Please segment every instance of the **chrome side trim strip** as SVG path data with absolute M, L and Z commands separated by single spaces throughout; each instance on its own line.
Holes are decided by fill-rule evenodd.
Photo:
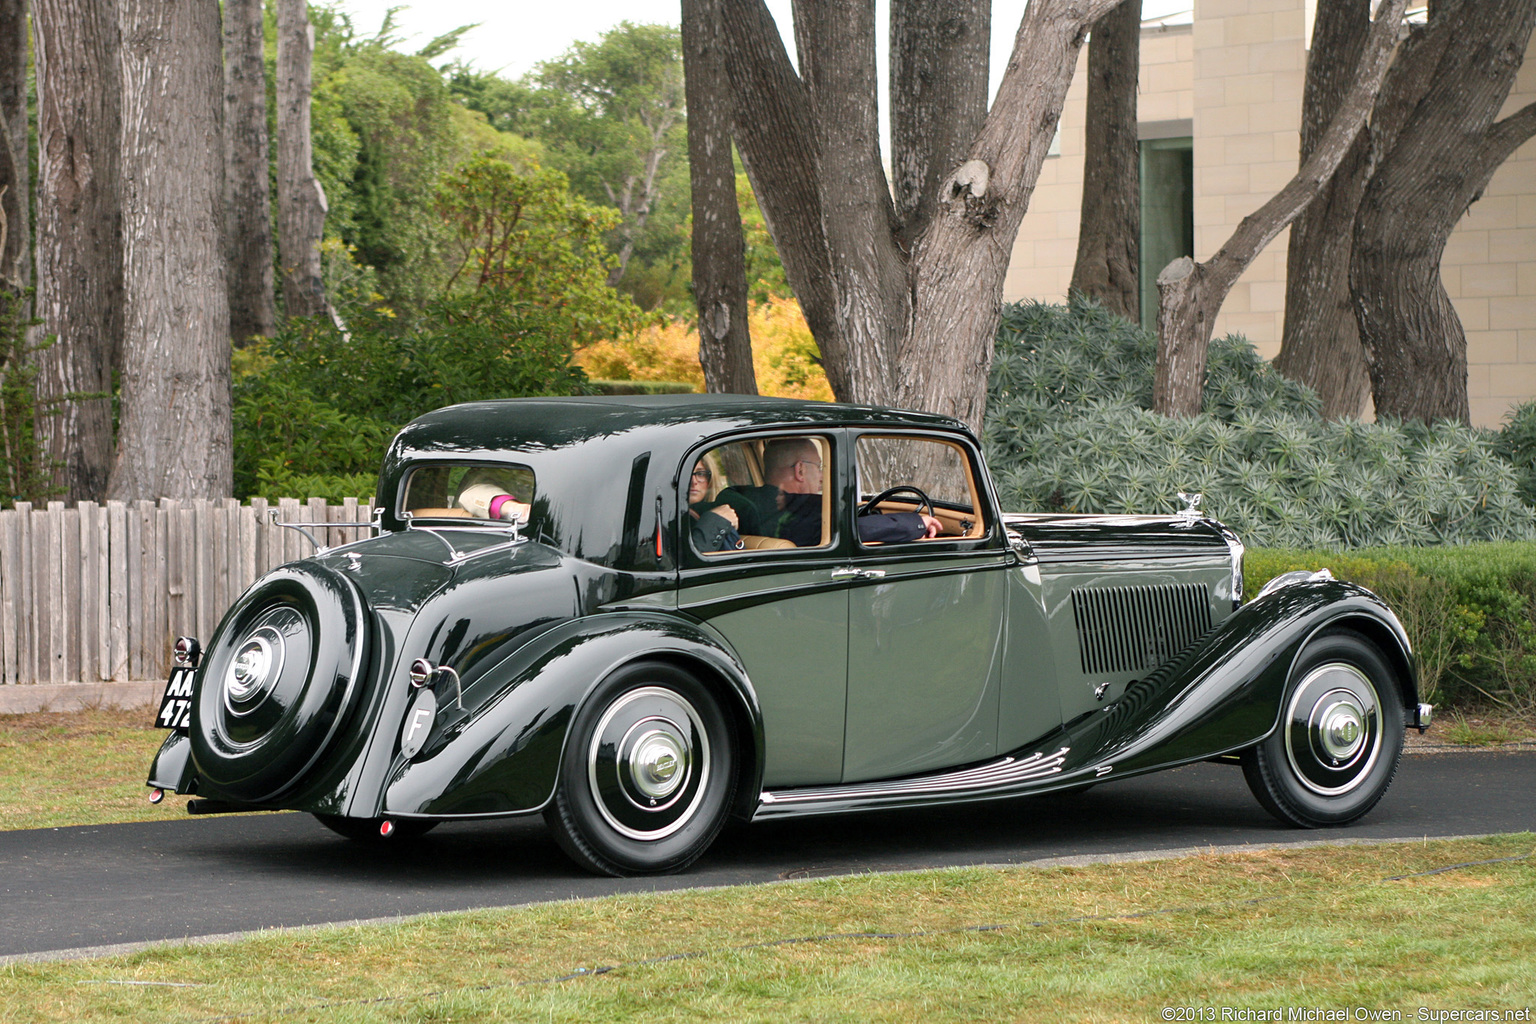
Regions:
M 986 792 L 1020 783 L 1049 777 L 1060 773 L 1069 748 L 1063 747 L 1051 754 L 1037 753 L 1025 758 L 1010 756 L 975 768 L 896 780 L 779 791 L 764 791 L 759 798 L 761 807 L 801 807 L 845 801 L 869 803 L 906 798 L 929 798 Z

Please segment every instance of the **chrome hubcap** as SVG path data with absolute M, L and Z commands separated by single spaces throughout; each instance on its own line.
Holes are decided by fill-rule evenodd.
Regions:
M 630 762 L 631 775 L 638 790 L 651 800 L 663 800 L 675 792 L 686 779 L 687 741 L 666 727 L 674 723 L 651 720 L 635 727 L 648 729 L 633 745 L 633 755 Z
M 224 701 L 227 711 L 236 716 L 247 716 L 260 704 L 281 674 L 285 653 L 283 634 L 271 624 L 262 624 L 253 630 L 242 643 L 230 665 L 224 680 Z
M 1364 711 L 1352 701 L 1345 699 L 1325 710 L 1321 716 L 1318 740 L 1321 747 L 1329 757 L 1337 761 L 1342 761 L 1352 757 L 1362 744 L 1365 736 Z
M 238 655 L 231 671 L 231 680 L 229 688 L 233 699 L 240 700 L 247 696 L 250 691 L 258 687 L 267 677 L 272 657 L 272 648 L 265 638 L 253 637 L 247 642 Z
M 1383 708 L 1374 684 L 1359 668 L 1347 662 L 1326 663 L 1311 670 L 1296 688 L 1288 705 L 1285 726 L 1285 750 L 1292 770 L 1303 786 L 1320 795 L 1336 797 L 1359 787 L 1374 766 L 1381 749 L 1383 732 Z
M 702 800 L 711 769 L 709 742 L 703 722 L 694 706 L 673 690 L 660 686 L 636 688 L 619 696 L 606 710 L 595 728 L 587 753 L 587 776 L 597 809 L 611 828 L 631 839 L 654 841 L 672 835 L 689 823 Z

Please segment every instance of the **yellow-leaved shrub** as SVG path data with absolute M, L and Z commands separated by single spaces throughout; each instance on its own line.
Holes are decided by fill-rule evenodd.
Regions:
M 753 343 L 754 370 L 760 395 L 830 401 L 834 398 L 819 360 L 819 351 L 795 299 L 788 297 L 771 297 L 762 303 L 753 303 L 749 316 L 749 327 Z M 699 343 L 696 327 L 679 320 L 670 320 L 661 325 L 649 327 L 622 341 L 603 341 L 578 349 L 574 358 L 592 380 L 678 381 L 692 383 L 699 392 L 704 389 L 704 376 L 698 360 Z

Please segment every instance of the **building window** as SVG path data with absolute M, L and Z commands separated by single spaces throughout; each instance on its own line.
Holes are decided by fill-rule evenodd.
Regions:
M 1158 302 L 1156 277 L 1168 263 L 1182 256 L 1194 256 L 1192 137 L 1143 139 L 1140 143 L 1141 230 L 1140 235 L 1140 301 L 1142 326 L 1155 329 Z

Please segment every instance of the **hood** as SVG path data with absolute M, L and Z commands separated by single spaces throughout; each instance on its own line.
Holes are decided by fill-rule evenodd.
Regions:
M 1041 561 L 1096 561 L 1133 557 L 1139 559 L 1156 558 L 1227 557 L 1236 541 L 1222 525 L 1211 519 L 1189 519 L 1179 516 L 1004 514 L 1003 520 L 1008 530 L 1023 537 Z

